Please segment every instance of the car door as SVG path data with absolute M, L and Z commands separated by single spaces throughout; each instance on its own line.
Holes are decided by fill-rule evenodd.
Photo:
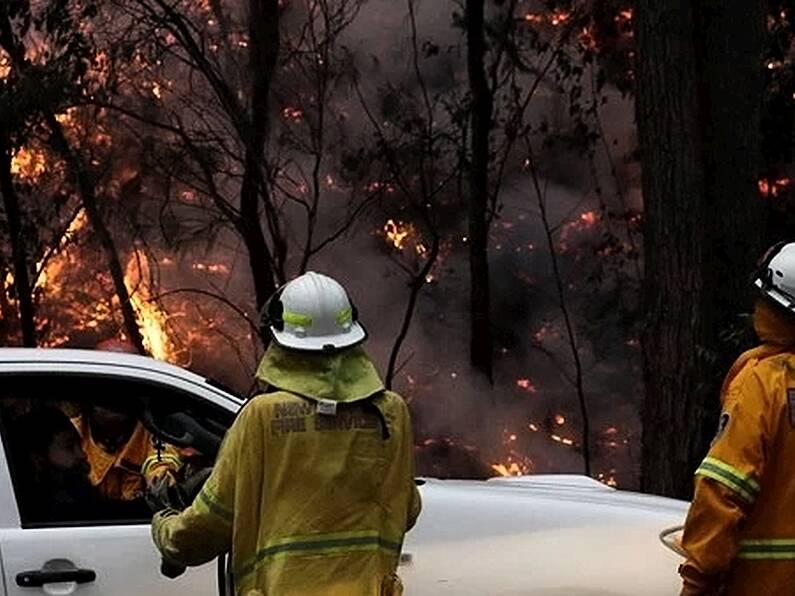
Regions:
M 215 562 L 191 570 L 171 581 L 160 574 L 160 557 L 152 542 L 148 516 L 136 519 L 112 519 L 95 517 L 90 510 L 80 519 L 64 521 L 31 518 L 27 513 L 26 500 L 39 498 L 20 479 L 26 465 L 14 451 L 14 424 L 19 417 L 37 408 L 56 408 L 70 416 L 100 392 L 104 399 L 133 399 L 137 394 L 153 399 L 170 411 L 204 409 L 199 397 L 164 383 L 140 382 L 131 378 L 59 374 L 0 375 L 0 415 L 4 448 L 0 453 L 0 548 L 6 596 L 20 596 L 41 593 L 58 595 L 75 594 L 89 596 L 137 596 L 141 594 L 214 596 L 219 590 Z M 227 426 L 231 422 L 232 412 L 218 412 L 215 424 Z

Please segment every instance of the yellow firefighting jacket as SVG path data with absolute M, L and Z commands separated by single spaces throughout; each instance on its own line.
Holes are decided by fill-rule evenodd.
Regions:
M 795 324 L 761 300 L 757 305 L 754 321 L 762 345 L 743 354 L 731 369 L 722 389 L 722 412 L 718 434 L 707 456 L 696 472 L 696 493 L 687 518 L 682 545 L 689 557 L 679 570 L 685 582 L 682 594 L 695 595 L 724 593 L 730 596 L 795 594 L 795 351 Z
M 97 487 L 102 496 L 109 499 L 129 501 L 143 496 L 147 483 L 166 474 L 176 475 L 181 465 L 181 461 L 175 448 L 166 445 L 159 455 L 151 434 L 139 421 L 128 441 L 115 453 L 108 453 L 92 436 L 88 420 L 82 416 L 71 419 L 81 437 L 83 448 L 90 464 L 90 479 L 92 484 Z
M 328 596 L 388 596 L 402 592 L 395 573 L 405 532 L 412 527 L 420 511 L 420 500 L 413 476 L 413 444 L 409 413 L 401 396 L 385 390 L 374 368 L 360 347 L 334 355 L 301 355 L 271 345 L 258 370 L 259 381 L 278 391 L 253 398 L 242 410 L 226 436 L 212 474 L 192 505 L 181 514 L 167 510 L 156 515 L 153 521 L 153 539 L 166 560 L 183 565 L 202 564 L 232 548 L 234 589 L 241 596 L 303 596 L 312 594 Z

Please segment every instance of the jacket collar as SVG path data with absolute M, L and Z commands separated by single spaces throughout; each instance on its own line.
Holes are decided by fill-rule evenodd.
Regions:
M 758 299 L 755 305 L 754 320 L 754 327 L 758 337 L 763 344 L 770 344 L 778 346 L 789 346 L 795 344 L 795 316 L 789 315 L 778 308 L 771 305 L 764 299 Z
M 256 376 L 260 384 L 297 394 L 312 400 L 331 400 L 343 403 L 363 400 L 383 391 L 385 387 L 372 362 L 361 347 L 356 347 L 333 354 L 316 354 L 291 351 L 272 344 L 266 352 L 259 366 Z

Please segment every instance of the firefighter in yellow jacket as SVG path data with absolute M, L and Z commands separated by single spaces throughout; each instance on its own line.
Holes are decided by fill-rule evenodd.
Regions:
M 683 595 L 773 596 L 795 593 L 795 243 L 776 245 L 765 257 L 755 283 L 762 293 L 755 306 L 754 325 L 762 345 L 743 354 L 733 366 L 722 388 L 722 410 L 718 434 L 708 454 L 696 472 L 696 493 L 687 518 L 682 544 L 689 557 L 679 570 L 684 580 Z
M 167 565 L 199 565 L 231 549 L 235 593 L 242 596 L 308 596 L 387 596 L 403 592 L 396 571 L 404 535 L 412 527 L 420 511 L 420 498 L 414 482 L 412 433 L 407 407 L 399 395 L 386 391 L 370 360 L 359 346 L 367 337 L 344 289 L 334 279 L 310 272 L 285 285 L 267 304 L 266 315 L 274 341 L 258 369 L 258 381 L 270 391 L 254 398 L 243 408 L 227 434 L 210 478 L 190 507 L 181 513 L 169 509 L 157 514 L 152 523 L 153 538 Z

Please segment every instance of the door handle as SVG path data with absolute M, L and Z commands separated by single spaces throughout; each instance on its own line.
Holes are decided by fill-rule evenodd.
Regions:
M 66 583 L 73 582 L 79 584 L 90 583 L 96 581 L 96 571 L 88 569 L 68 569 L 64 570 L 38 570 L 26 571 L 18 573 L 16 577 L 16 584 L 21 587 L 28 588 L 42 587 L 47 584 L 54 583 Z

